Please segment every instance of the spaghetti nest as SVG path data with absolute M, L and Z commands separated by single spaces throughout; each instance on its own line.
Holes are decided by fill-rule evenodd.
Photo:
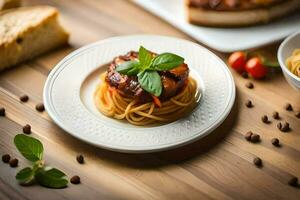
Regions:
M 300 49 L 295 49 L 293 52 L 292 56 L 288 58 L 287 57 L 286 64 L 287 66 L 292 73 L 299 77 L 300 77 Z
M 198 93 L 196 81 L 190 77 L 186 86 L 180 93 L 166 101 L 162 102 L 160 107 L 157 107 L 154 102 L 139 103 L 132 98 L 127 98 L 123 96 L 114 88 L 110 87 L 108 83 L 104 81 L 98 85 L 94 94 L 94 101 L 96 106 L 100 112 L 109 117 L 121 120 L 126 119 L 130 123 L 136 125 L 144 125 L 156 123 L 164 123 L 168 122 L 173 121 L 181 117 L 193 108 L 196 104 L 197 99 L 200 94 Z

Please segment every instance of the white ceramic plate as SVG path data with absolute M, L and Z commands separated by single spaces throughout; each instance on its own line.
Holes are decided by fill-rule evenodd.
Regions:
M 184 0 L 132 0 L 136 3 L 154 14 L 160 17 L 197 40 L 221 52 L 232 52 L 232 51 L 248 49 L 268 44 L 280 40 L 298 30 L 300 25 L 300 13 L 282 19 L 268 24 L 263 25 L 239 28 L 216 28 L 212 27 L 196 26 L 188 23 L 185 16 L 186 15 L 184 7 Z
M 170 37 L 147 35 L 130 36 L 116 37 L 100 41 L 81 48 L 75 51 L 62 60 L 52 71 L 48 77 L 44 89 L 44 101 L 46 109 L 50 116 L 59 126 L 72 135 L 79 139 L 99 147 L 116 151 L 131 153 L 154 152 L 174 148 L 194 141 L 206 135 L 219 126 L 228 115 L 234 102 L 235 96 L 235 88 L 233 79 L 227 67 L 221 59 L 203 47 L 191 42 Z M 93 100 L 93 93 L 99 81 L 99 75 L 106 70 L 105 64 L 109 63 L 115 56 L 122 55 L 131 50 L 138 50 L 140 44 L 157 53 L 167 52 L 171 52 L 182 56 L 191 69 L 191 74 L 197 81 L 202 94 L 199 104 L 190 115 L 171 123 L 152 127 L 143 127 L 135 126 L 125 122 L 109 118 L 101 114 L 94 105 Z

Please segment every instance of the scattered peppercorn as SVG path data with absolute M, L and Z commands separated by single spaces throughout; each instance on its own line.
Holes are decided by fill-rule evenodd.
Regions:
M 252 82 L 247 82 L 246 85 L 246 87 L 250 89 L 254 88 L 254 86 Z
M 296 112 L 295 116 L 300 119 L 300 111 L 299 111 L 297 112 Z
M 262 161 L 259 157 L 255 157 L 253 160 L 253 162 L 257 167 L 261 167 L 262 165 Z
M 256 134 L 253 133 L 251 136 L 250 141 L 254 143 L 256 143 L 260 141 L 260 135 Z
M 79 184 L 80 182 L 80 177 L 78 176 L 73 176 L 70 180 L 71 183 L 74 184 Z
M 277 125 L 277 127 L 280 131 L 285 132 L 286 132 L 290 131 L 290 127 L 288 122 L 284 122 L 284 123 L 279 122 Z
M 289 123 L 288 122 L 284 122 L 282 126 L 281 131 L 286 132 L 288 132 L 290 129 Z
M 22 95 L 20 98 L 20 101 L 25 102 L 27 102 L 29 99 L 30 98 L 26 95 Z
M 274 111 L 273 114 L 273 118 L 276 119 L 280 119 L 279 114 L 277 111 Z
M 294 176 L 293 176 L 289 179 L 288 183 L 290 186 L 294 186 L 294 187 L 298 186 L 298 178 Z
M 76 159 L 78 163 L 83 164 L 84 163 L 84 159 L 83 155 L 77 155 Z
M 10 159 L 10 155 L 8 154 L 4 154 L 2 157 L 2 161 L 5 163 L 9 163 Z
M 279 147 L 280 146 L 279 141 L 279 139 L 277 138 L 272 138 L 271 142 L 274 146 Z
M 263 123 L 269 123 L 268 117 L 265 115 L 263 115 L 261 119 Z
M 280 121 L 277 125 L 277 127 L 280 131 L 282 127 L 282 123 Z
M 292 105 L 289 103 L 288 102 L 285 106 L 285 109 L 288 111 L 292 111 L 293 109 Z
M 247 100 L 245 104 L 248 108 L 249 108 L 253 107 L 253 105 L 251 101 L 249 100 Z
M 247 79 L 249 77 L 247 72 L 242 72 L 242 74 L 241 74 L 243 78 Z
M 13 166 L 13 168 L 18 166 L 18 159 L 15 158 L 11 160 L 10 159 L 9 163 L 12 168 Z
M 43 112 L 45 110 L 44 105 L 43 103 L 38 103 L 36 106 L 36 110 L 40 112 Z
M 31 132 L 31 126 L 28 124 L 26 124 L 23 128 L 23 133 L 28 134 L 32 133 Z
M 248 131 L 245 135 L 245 139 L 248 141 L 252 140 L 251 139 L 251 137 L 253 133 L 250 131 Z
M 0 116 L 5 116 L 5 108 L 1 107 L 0 108 Z

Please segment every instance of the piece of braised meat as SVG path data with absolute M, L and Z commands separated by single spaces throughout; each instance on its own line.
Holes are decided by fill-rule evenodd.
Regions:
M 152 97 L 149 93 L 142 89 L 138 81 L 137 76 L 129 76 L 121 74 L 116 71 L 116 66 L 124 62 L 137 59 L 139 53 L 131 51 L 125 55 L 116 57 L 110 64 L 107 71 L 106 80 L 109 84 L 109 85 L 114 87 L 124 96 L 128 97 L 132 97 L 136 99 L 141 103 L 152 101 Z M 162 93 L 159 99 L 163 101 L 167 100 L 176 95 L 185 87 L 187 79 L 188 79 L 189 71 L 188 65 L 184 63 L 177 67 L 171 70 L 163 71 L 159 72 L 161 79 L 163 87 Z

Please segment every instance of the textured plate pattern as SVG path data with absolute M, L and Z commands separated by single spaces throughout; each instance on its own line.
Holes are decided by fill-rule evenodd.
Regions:
M 49 114 L 58 125 L 71 134 L 76 137 L 97 146 L 117 151 L 128 152 L 144 152 L 157 151 L 176 147 L 187 143 L 204 136 L 217 127 L 226 117 L 230 111 L 234 101 L 235 95 L 235 89 L 233 80 L 231 74 L 222 60 L 206 49 L 194 43 L 179 39 L 161 36 L 141 35 L 139 36 L 132 36 L 118 37 L 105 40 L 92 44 L 77 50 L 61 61 L 52 71 L 47 80 L 44 90 L 44 99 L 46 108 Z M 202 98 L 199 105 L 194 112 L 186 117 L 172 123 L 155 127 L 137 127 L 116 121 L 112 124 L 112 120 L 102 116 L 99 117 L 88 110 L 82 101 L 80 94 L 81 86 L 85 79 L 96 69 L 112 60 L 115 56 L 126 53 L 130 50 L 136 50 L 141 45 L 156 52 L 172 52 L 183 56 L 193 72 L 197 75 L 202 92 Z

